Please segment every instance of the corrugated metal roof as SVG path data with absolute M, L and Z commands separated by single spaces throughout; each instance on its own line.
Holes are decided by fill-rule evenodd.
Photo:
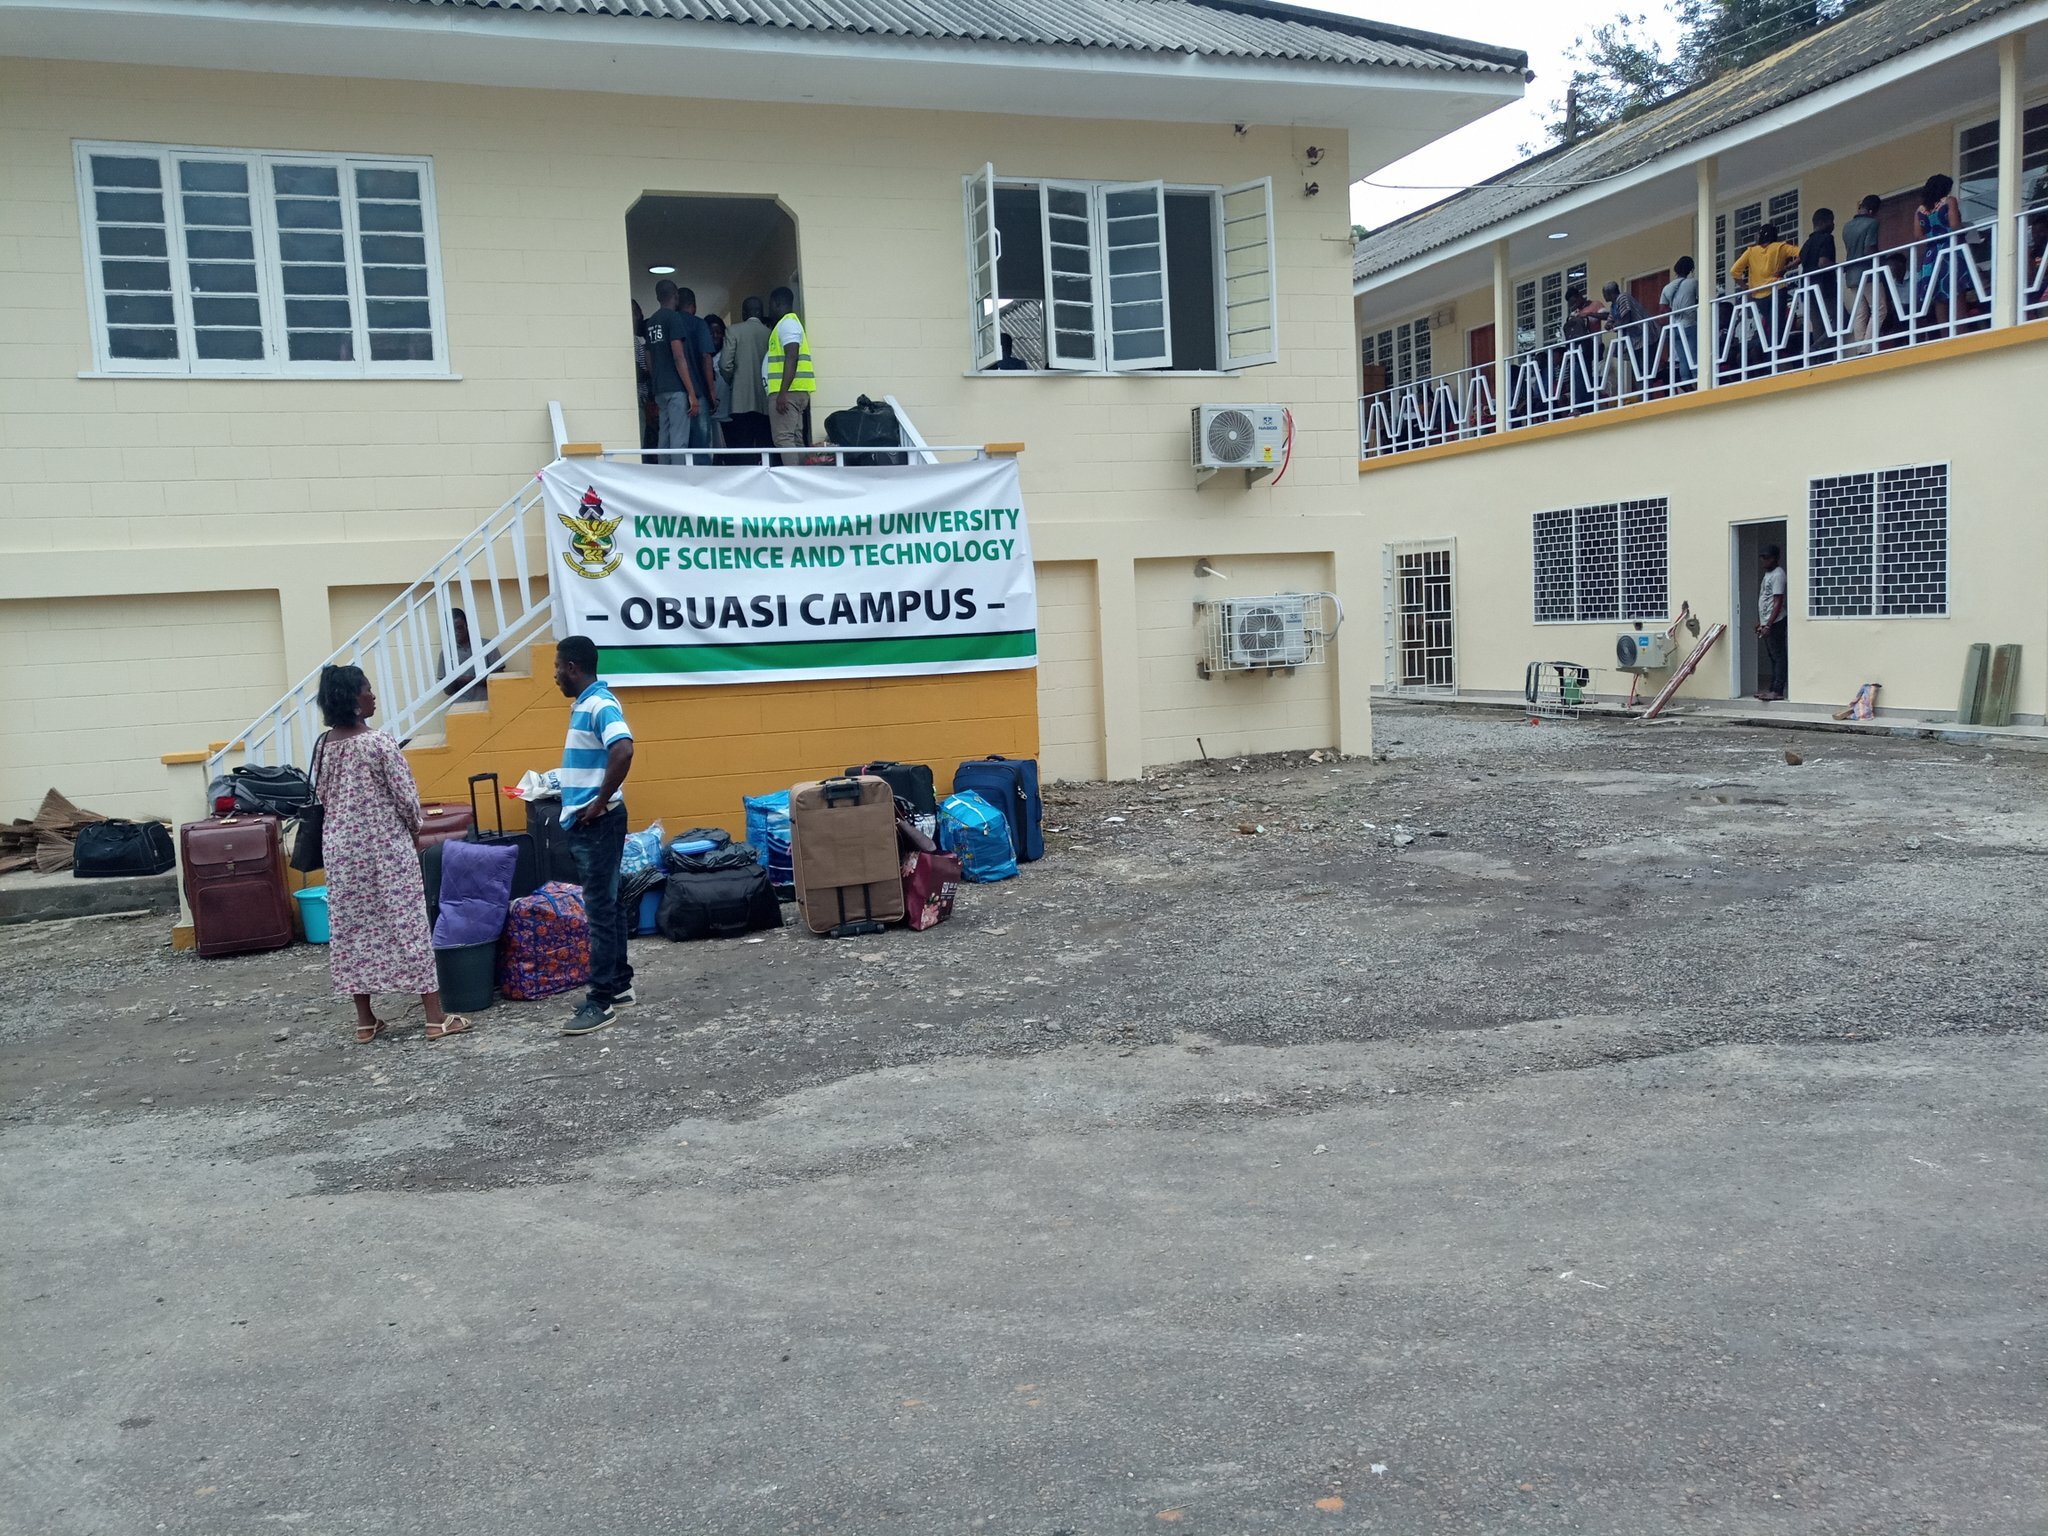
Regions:
M 1489 182 L 1406 216 L 1361 239 L 1354 251 L 1354 278 L 1360 281 L 1562 197 L 1576 185 L 1625 174 L 1744 122 L 2029 0 L 1881 0 L 1753 65 L 1717 78 L 1646 113 L 1565 148 L 1535 156 Z
M 823 34 L 1192 55 L 1229 60 L 1317 63 L 1487 73 L 1518 73 L 1526 68 L 1526 56 L 1516 51 L 1266 0 L 393 0 L 399 4 L 486 11 L 499 10 L 737 25 Z

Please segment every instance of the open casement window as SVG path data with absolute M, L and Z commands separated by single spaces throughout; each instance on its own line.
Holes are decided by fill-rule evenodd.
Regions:
M 1173 363 L 1167 314 L 1164 189 L 1162 182 L 1105 185 L 1098 189 L 1107 287 L 1108 334 L 1111 363 L 1116 369 L 1167 368 Z
M 1077 372 L 1212 371 L 1277 360 L 1275 276 L 1269 180 L 1234 187 L 1003 177 L 986 166 L 965 180 L 972 350 L 976 370 L 1009 367 Z M 1000 351 L 1006 334 L 1015 347 L 1009 359 Z
M 967 243 L 974 364 L 977 369 L 990 367 L 1001 358 L 997 272 L 1002 247 L 995 219 L 994 169 L 986 163 L 981 172 L 967 178 L 965 191 Z
M 1277 290 L 1270 177 L 1222 189 L 1218 197 L 1221 286 L 1221 365 L 1227 369 L 1277 362 Z
M 1045 289 L 1046 367 L 1057 370 L 1099 371 L 1104 365 L 1096 240 L 1096 189 L 1089 183 L 1041 182 L 1040 195 Z

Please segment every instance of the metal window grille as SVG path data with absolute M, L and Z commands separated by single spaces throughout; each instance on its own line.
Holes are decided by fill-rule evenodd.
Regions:
M 1387 550 L 1387 580 L 1393 624 L 1389 634 L 1388 685 L 1400 691 L 1433 691 L 1456 690 L 1454 554 L 1450 546 L 1389 546 Z
M 1809 614 L 1814 617 L 1915 616 L 1946 614 L 1949 467 L 1944 463 L 1812 479 L 1809 491 Z
M 1514 353 L 1518 355 L 1539 345 L 1537 283 L 1532 280 L 1518 283 L 1515 289 L 1515 322 Z
M 1403 323 L 1380 331 L 1367 339 L 1364 345 L 1364 362 L 1370 366 L 1376 362 L 1383 371 L 1387 386 L 1392 387 L 1430 378 L 1432 374 L 1431 340 L 1427 318 Z
M 1668 503 L 1662 497 L 1541 512 L 1534 515 L 1532 560 L 1535 623 L 1600 622 L 1659 619 L 1668 615 Z

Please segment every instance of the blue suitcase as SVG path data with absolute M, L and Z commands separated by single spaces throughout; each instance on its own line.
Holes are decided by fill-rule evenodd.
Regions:
M 961 762 L 954 776 L 953 792 L 974 791 L 995 808 L 1004 811 L 1010 823 L 1015 854 L 1020 861 L 1035 861 L 1043 858 L 1044 846 L 1041 828 L 1042 808 L 1038 765 L 1035 760 L 992 757 Z

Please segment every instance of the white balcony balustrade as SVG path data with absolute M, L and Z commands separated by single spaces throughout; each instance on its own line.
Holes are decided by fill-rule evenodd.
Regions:
M 1752 290 L 1714 298 L 1714 384 L 1725 385 L 1776 376 L 1989 330 L 1997 285 L 2018 280 L 2016 315 L 2021 321 L 2048 318 L 2048 203 L 2019 213 L 2011 241 L 2002 252 L 1994 219 Z M 1696 314 L 1660 315 L 1529 350 L 1508 361 L 1505 417 L 1496 417 L 1492 364 L 1404 384 L 1360 400 L 1361 455 L 1369 458 L 1668 398 L 1703 387 L 1696 364 Z

